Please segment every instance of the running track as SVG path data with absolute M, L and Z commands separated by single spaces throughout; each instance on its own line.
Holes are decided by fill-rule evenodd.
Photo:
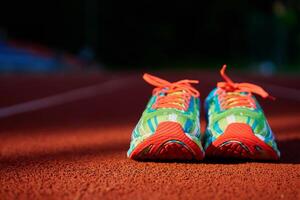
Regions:
M 207 160 L 202 163 L 170 163 L 136 162 L 126 158 L 126 151 L 129 145 L 131 131 L 139 118 L 151 92 L 151 87 L 142 81 L 140 73 L 106 73 L 97 74 L 45 75 L 0 75 L 0 199 L 300 199 L 300 80 L 295 77 L 280 76 L 273 78 L 256 77 L 252 75 L 232 74 L 232 78 L 259 83 L 273 95 L 277 97 L 277 101 L 260 100 L 278 141 L 282 154 L 282 159 L 279 163 L 223 161 Z M 202 101 L 219 79 L 217 72 L 198 72 L 183 73 L 177 72 L 170 73 L 162 72 L 157 74 L 174 81 L 185 77 L 199 79 L 200 83 L 197 87 L 201 92 Z M 201 124 L 203 129 L 205 125 L 202 112 Z

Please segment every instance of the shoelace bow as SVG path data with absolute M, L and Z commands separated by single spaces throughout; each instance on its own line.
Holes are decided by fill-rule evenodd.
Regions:
M 154 109 L 163 108 L 175 108 L 179 110 L 187 110 L 188 106 L 191 96 L 195 97 L 199 97 L 200 93 L 194 88 L 193 88 L 191 84 L 195 84 L 199 82 L 196 80 L 183 80 L 175 82 L 172 83 L 152 75 L 146 73 L 143 77 L 144 80 L 155 87 L 153 90 L 153 95 L 157 95 L 157 99 L 153 106 Z
M 226 67 L 228 66 L 224 65 L 223 66 L 220 72 L 221 75 L 225 81 L 226 82 L 218 82 L 217 87 L 221 89 L 222 90 L 218 90 L 219 100 L 220 104 L 223 109 L 228 109 L 234 107 L 241 107 L 256 108 L 256 104 L 254 99 L 252 97 L 252 93 L 255 94 L 259 95 L 264 98 L 269 98 L 274 100 L 275 98 L 269 95 L 264 89 L 257 85 L 249 83 L 236 83 L 231 80 L 225 73 Z M 242 94 L 239 92 L 245 92 L 248 94 Z

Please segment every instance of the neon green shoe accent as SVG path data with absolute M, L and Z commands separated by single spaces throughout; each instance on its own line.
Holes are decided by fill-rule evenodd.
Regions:
M 253 96 L 251 91 L 240 91 L 240 89 L 230 88 L 233 90 L 238 90 L 228 92 L 223 88 L 217 87 L 209 94 L 205 101 L 205 107 L 207 115 L 207 119 L 208 123 L 204 138 L 205 142 L 204 149 L 208 148 L 212 142 L 213 142 L 224 133 L 229 124 L 234 123 L 245 123 L 252 127 L 252 129 L 255 135 L 256 136 L 275 150 L 278 156 L 280 156 L 280 152 L 278 148 L 275 140 L 274 135 L 268 123 L 263 111 L 256 98 Z M 228 108 L 223 108 L 220 96 L 222 93 L 224 96 L 224 91 L 226 95 L 231 95 L 234 91 L 235 98 L 239 98 L 240 95 L 243 99 L 247 98 L 251 98 L 250 106 L 241 105 L 234 102 L 237 101 L 232 98 L 227 100 L 231 106 L 228 106 Z M 236 86 L 238 83 L 232 83 Z M 251 104 L 254 102 L 254 105 Z M 226 76 L 230 81 L 230 79 Z
M 203 150 L 200 140 L 200 112 L 199 114 L 200 106 L 200 101 L 197 95 L 189 95 L 188 101 L 186 103 L 186 107 L 183 100 L 181 104 L 177 99 L 176 104 L 183 109 L 172 108 L 172 106 L 163 108 L 156 108 L 158 99 L 170 95 L 176 94 L 177 96 L 182 94 L 186 95 L 190 87 L 193 87 L 188 83 L 182 83 L 183 86 L 179 85 L 180 86 L 171 89 L 176 91 L 169 93 L 170 87 L 169 89 L 167 84 L 159 90 L 154 89 L 154 94 L 150 99 L 139 121 L 135 127 L 132 133 L 130 147 L 127 153 L 128 157 L 134 149 L 142 142 L 153 134 L 154 134 L 156 129 L 158 125 L 162 122 L 170 121 L 179 123 L 187 136 L 197 144 Z M 168 104 L 172 105 L 171 100 Z M 181 82 L 179 81 L 175 83 Z

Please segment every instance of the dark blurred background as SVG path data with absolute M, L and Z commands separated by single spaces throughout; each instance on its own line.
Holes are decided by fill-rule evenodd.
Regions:
M 225 1 L 219 0 L 197 1 L 152 1 L 82 0 L 20 1 L 12 0 L 1 2 L 0 10 L 0 40 L 33 46 L 36 51 L 45 47 L 50 52 L 54 52 L 55 58 L 60 57 L 60 52 L 69 53 L 74 62 L 83 65 L 109 69 L 139 69 L 145 67 L 151 68 L 178 67 L 182 66 L 197 67 L 220 67 L 220 64 L 227 63 L 244 67 L 258 66 L 267 73 L 276 69 L 291 70 L 298 70 L 300 61 L 300 28 L 299 24 L 300 16 L 300 0 L 273 1 L 269 0 L 237 0 Z M 36 49 L 36 45 L 44 46 Z

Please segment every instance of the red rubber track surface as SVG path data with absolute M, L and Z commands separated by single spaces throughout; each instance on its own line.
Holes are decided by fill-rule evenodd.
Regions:
M 263 162 L 208 160 L 198 163 L 175 163 L 139 162 L 131 160 L 126 157 L 126 152 L 129 146 L 131 131 L 138 120 L 153 89 L 141 80 L 142 73 L 116 73 L 69 75 L 0 75 L 0 108 L 14 105 L 20 103 L 53 95 L 74 89 L 104 82 L 107 80 L 132 77 L 132 82 L 127 84 L 120 80 L 122 87 L 113 89 L 108 92 L 72 102 L 6 117 L 0 118 L 0 199 L 300 199 L 300 102 L 290 98 L 286 99 L 278 96 L 276 101 L 263 100 L 258 97 L 264 109 L 271 126 L 278 140 L 278 144 L 282 154 L 282 159 L 276 163 Z M 192 71 L 188 72 L 155 73 L 172 81 L 185 78 L 199 79 L 200 83 L 197 87 L 201 92 L 201 102 L 219 79 L 218 72 Z M 280 76 L 273 78 L 256 77 L 251 75 L 233 74 L 232 78 L 248 82 L 252 80 L 262 83 L 270 83 L 287 87 L 293 87 L 299 90 L 300 81 L 295 77 Z M 205 129 L 204 114 L 202 110 L 201 123 L 202 129 Z M 268 91 L 275 96 L 282 91 Z

